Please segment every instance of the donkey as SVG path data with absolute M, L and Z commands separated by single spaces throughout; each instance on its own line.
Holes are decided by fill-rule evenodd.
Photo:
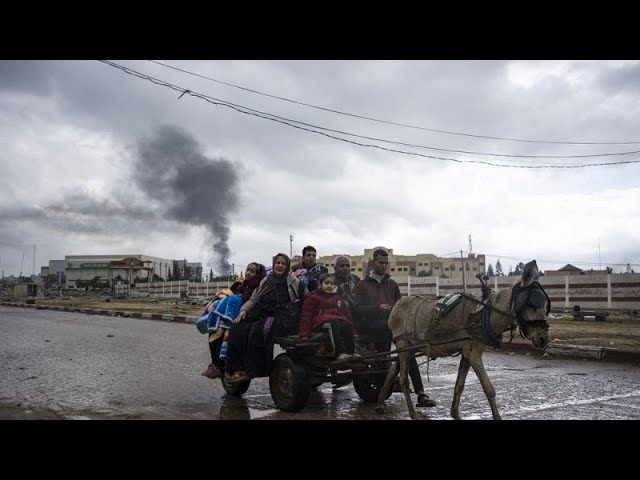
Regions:
M 379 394 L 376 412 L 384 413 L 384 404 L 399 372 L 402 390 L 412 419 L 419 418 L 410 397 L 408 377 L 409 363 L 416 352 L 420 351 L 432 359 L 461 354 L 461 358 L 450 413 L 454 419 L 460 419 L 459 406 L 469 368 L 473 367 L 489 402 L 494 420 L 501 419 L 495 399 L 496 393 L 487 375 L 482 360 L 482 354 L 487 346 L 500 347 L 502 332 L 519 327 L 521 335 L 530 340 L 538 348 L 544 348 L 549 341 L 547 317 L 550 309 L 550 299 L 538 282 L 539 272 L 536 261 L 534 260 L 526 264 L 521 278 L 513 285 L 512 289 L 500 290 L 492 293 L 486 283 L 487 277 L 478 276 L 483 286 L 483 301 L 467 294 L 460 294 L 459 303 L 445 315 L 440 315 L 437 298 L 405 297 L 396 303 L 389 317 L 388 325 L 398 352 L 398 361 L 393 363 Z

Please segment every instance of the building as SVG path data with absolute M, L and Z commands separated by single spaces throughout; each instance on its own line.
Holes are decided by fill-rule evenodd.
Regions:
M 22 297 L 37 296 L 38 290 L 38 285 L 33 283 L 17 283 L 8 285 L 8 295 L 12 297 Z
M 47 266 L 41 267 L 41 271 L 40 276 L 45 279 L 50 275 L 55 276 L 56 280 L 56 285 L 60 286 L 65 284 L 65 260 L 50 260 Z
M 186 265 L 185 278 L 193 282 L 202 282 L 202 264 L 199 262 L 188 262 Z
M 174 265 L 174 260 L 138 254 L 128 255 L 69 255 L 65 256 L 64 264 L 65 288 L 75 288 L 88 281 L 95 281 L 97 285 L 107 286 L 116 281 L 135 283 L 136 277 L 145 281 L 151 279 L 166 280 Z M 51 265 L 48 270 L 51 272 Z
M 396 280 L 412 276 L 430 276 L 445 278 L 462 279 L 463 275 L 469 279 L 473 279 L 477 273 L 486 273 L 485 255 L 478 255 L 471 253 L 464 257 L 438 257 L 432 254 L 400 255 L 393 254 L 393 249 L 380 246 L 365 250 L 363 255 L 336 254 L 320 257 L 316 260 L 333 272 L 335 258 L 340 255 L 345 255 L 351 258 L 351 271 L 361 278 L 365 277 L 369 270 L 369 263 L 372 259 L 373 252 L 379 248 L 389 252 L 389 267 L 387 271 Z
M 563 267 L 557 270 L 545 270 L 545 276 L 562 276 L 585 275 L 606 275 L 613 272 L 609 269 L 601 270 L 596 270 L 592 269 L 588 270 L 583 270 L 570 264 L 568 264 Z
M 172 277 L 175 281 L 177 279 L 181 279 L 188 280 L 194 282 L 202 282 L 202 264 L 199 262 L 189 262 L 185 259 L 183 260 L 173 260 L 173 272 Z

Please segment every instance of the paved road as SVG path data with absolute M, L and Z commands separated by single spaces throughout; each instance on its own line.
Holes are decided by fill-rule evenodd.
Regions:
M 199 373 L 209 361 L 205 335 L 200 335 L 192 325 L 148 320 L 0 307 L 0 418 L 129 419 L 408 419 L 402 394 L 394 394 L 388 402 L 388 413 L 382 416 L 375 413 L 373 405 L 363 403 L 350 385 L 333 392 L 330 385 L 322 385 L 312 395 L 308 406 L 299 414 L 280 412 L 275 407 L 269 393 L 267 379 L 254 380 L 248 392 L 240 399 L 226 396 L 219 382 L 202 377 Z M 560 359 L 488 352 L 485 356 L 485 364 L 496 389 L 499 407 L 504 419 L 640 419 L 640 367 L 589 360 Z M 458 358 L 444 358 L 421 366 L 424 382 L 438 407 L 422 410 L 426 418 L 447 419 L 457 371 Z M 462 398 L 461 415 L 467 419 L 489 419 L 490 409 L 475 375 L 471 372 Z

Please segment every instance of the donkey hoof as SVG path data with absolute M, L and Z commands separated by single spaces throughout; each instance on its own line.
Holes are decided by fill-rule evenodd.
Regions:
M 375 409 L 376 413 L 380 414 L 384 414 L 385 412 L 384 406 L 377 406 Z

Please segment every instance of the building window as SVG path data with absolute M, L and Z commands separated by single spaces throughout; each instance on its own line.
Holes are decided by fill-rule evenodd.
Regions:
M 352 272 L 355 271 L 355 267 L 351 267 L 351 269 L 350 269 Z
M 395 271 L 395 268 L 391 268 L 390 271 Z

